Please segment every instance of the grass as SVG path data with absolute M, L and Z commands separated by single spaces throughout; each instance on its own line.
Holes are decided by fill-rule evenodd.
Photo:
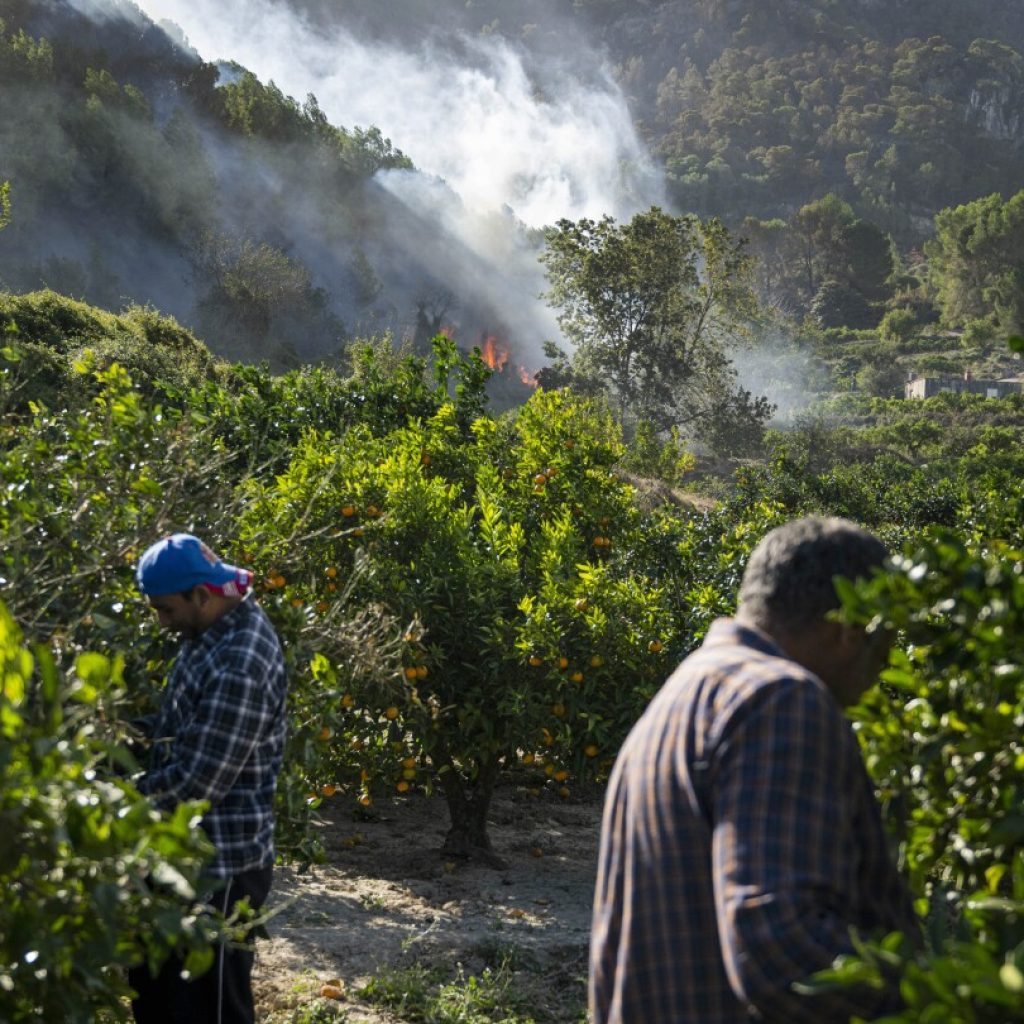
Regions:
M 525 1000 L 514 985 L 515 975 L 507 958 L 496 968 L 486 968 L 477 975 L 465 976 L 460 968 L 454 979 L 446 981 L 439 970 L 418 965 L 406 968 L 390 968 L 383 970 L 358 992 L 359 997 L 372 1004 L 386 1008 L 411 1024 L 533 1024 L 533 1018 L 525 1015 Z

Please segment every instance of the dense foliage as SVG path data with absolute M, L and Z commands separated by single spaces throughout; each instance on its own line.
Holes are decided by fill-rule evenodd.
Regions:
M 70 4 L 0 4 L 0 92 L 7 115 L 0 126 L 0 180 L 9 180 L 16 217 L 0 241 L 0 276 L 10 288 L 49 286 L 109 308 L 118 308 L 127 296 L 166 307 L 200 325 L 226 355 L 287 365 L 304 356 L 338 353 L 348 331 L 336 313 L 338 295 L 351 296 L 357 310 L 374 300 L 374 270 L 350 242 L 333 274 L 335 297 L 315 285 L 308 264 L 294 250 L 301 232 L 297 218 L 274 214 L 286 194 L 316 207 L 327 247 L 344 233 L 361 184 L 380 168 L 409 167 L 409 162 L 376 128 L 347 130 L 330 125 L 312 95 L 303 105 L 239 67 L 220 70 L 175 44 L 131 5 L 112 4 L 102 30 Z
M 66 675 L 46 649 L 27 650 L 13 621 L 0 604 L 0 881 L 5 895 L 0 908 L 0 1016 L 13 1024 L 88 1024 L 99 1010 L 115 1011 L 128 990 L 123 973 L 125 967 L 161 960 L 170 949 L 187 954 L 189 971 L 205 970 L 213 956 L 208 943 L 220 932 L 218 923 L 191 905 L 209 846 L 194 827 L 201 805 L 181 805 L 174 814 L 160 817 L 129 783 L 108 771 L 119 750 L 110 742 L 104 718 L 123 686 L 123 658 L 82 653 Z
M 559 323 L 574 348 L 571 358 L 552 348 L 557 364 L 541 373 L 539 379 L 571 384 L 577 391 L 609 395 L 620 421 L 631 426 L 641 420 L 660 432 L 683 427 L 700 439 L 714 437 L 716 451 L 741 452 L 757 448 L 762 425 L 772 411 L 767 399 L 755 398 L 737 386 L 727 350 L 749 335 L 756 306 L 749 285 L 749 261 L 742 247 L 717 220 L 703 223 L 694 217 L 672 217 L 655 207 L 620 226 L 608 217 L 601 220 L 561 221 L 549 233 L 543 260 L 551 287 L 547 299 L 559 312 Z

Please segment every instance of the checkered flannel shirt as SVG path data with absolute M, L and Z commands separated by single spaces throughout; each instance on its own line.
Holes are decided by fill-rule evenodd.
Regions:
M 219 879 L 274 863 L 273 804 L 277 776 L 282 760 L 286 724 L 285 703 L 287 685 L 281 645 L 266 614 L 250 596 L 226 614 L 194 640 L 185 640 L 172 670 L 151 732 L 153 747 L 149 769 L 139 780 L 139 790 L 152 796 L 156 805 L 166 810 L 185 800 L 206 800 L 211 803 L 202 824 L 217 852 L 207 871 Z
M 727 619 L 715 622 L 703 646 L 675 671 L 626 740 L 611 778 L 605 806 L 592 928 L 589 997 L 594 1024 L 737 1024 L 759 1018 L 788 1024 L 846 1022 L 856 1013 L 870 1020 L 893 1005 L 894 992 L 857 990 L 802 997 L 790 987 L 851 949 L 850 928 L 867 935 L 896 930 L 918 935 L 910 899 L 890 855 L 874 793 L 849 722 L 820 679 L 787 658 L 764 634 Z

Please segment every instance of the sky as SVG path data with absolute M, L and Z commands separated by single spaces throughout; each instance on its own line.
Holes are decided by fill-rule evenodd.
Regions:
M 600 85 L 584 85 L 567 71 L 545 69 L 551 77 L 542 99 L 527 75 L 518 53 L 495 36 L 467 40 L 471 62 L 454 67 L 449 52 L 442 59 L 425 42 L 417 52 L 361 44 L 339 28 L 327 34 L 300 19 L 285 3 L 258 0 L 137 0 L 139 6 L 156 22 L 166 18 L 178 25 L 201 56 L 208 61 L 234 60 L 301 101 L 312 91 L 332 123 L 348 128 L 375 125 L 425 173 L 442 179 L 473 212 L 485 214 L 511 209 L 517 219 L 534 228 L 565 218 L 612 216 L 621 220 L 661 199 L 660 180 L 632 126 L 624 98 L 608 74 Z

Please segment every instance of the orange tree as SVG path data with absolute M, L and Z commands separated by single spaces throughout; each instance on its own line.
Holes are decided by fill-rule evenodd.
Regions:
M 844 595 L 847 613 L 856 621 L 888 624 L 903 636 L 883 677 L 883 686 L 869 694 L 853 715 L 869 768 L 884 797 L 926 926 L 924 949 L 914 949 L 895 935 L 878 946 L 865 946 L 820 979 L 819 984 L 879 982 L 883 975 L 899 974 L 905 1009 L 886 1021 L 970 1021 L 994 1024 L 1024 1019 L 1024 767 L 1024 659 L 1020 640 L 1024 627 L 1024 552 L 1018 518 L 1008 536 L 973 541 L 951 531 L 933 532 L 907 551 L 894 571 Z
M 258 443 L 270 459 L 282 443 L 271 425 L 282 409 L 273 399 L 263 405 L 267 419 L 242 453 L 230 448 L 208 388 L 185 403 L 161 405 L 152 393 L 143 396 L 118 364 L 101 368 L 86 352 L 62 389 L 75 397 L 71 407 L 54 411 L 5 402 L 31 372 L 29 354 L 16 337 L 0 356 L 0 478 L 5 482 L 0 491 L 0 595 L 29 641 L 51 646 L 61 671 L 69 671 L 82 651 L 97 650 L 123 658 L 124 686 L 100 696 L 91 725 L 115 751 L 132 735 L 130 720 L 154 706 L 174 652 L 174 643 L 161 635 L 134 582 L 134 565 L 143 547 L 162 534 L 183 529 L 201 534 L 214 548 L 243 565 L 253 565 L 236 540 L 241 484 L 253 470 L 248 458 Z M 315 767 L 322 745 L 315 742 L 324 694 L 319 668 L 326 651 L 336 660 L 339 685 L 362 672 L 377 676 L 398 662 L 399 633 L 375 608 L 351 610 L 325 618 L 309 617 L 290 603 L 282 589 L 262 594 L 282 638 L 290 677 L 287 767 L 278 789 L 278 839 L 281 850 L 308 859 L 318 848 L 307 825 L 319 793 L 310 794 L 306 777 L 292 767 L 301 762 Z M 318 383 L 288 379 L 277 390 L 286 394 L 302 386 L 315 399 Z M 272 562 L 260 567 L 265 574 L 275 570 Z M 226 407 L 231 397 L 223 392 L 219 400 Z
M 467 414 L 465 390 L 450 402 L 448 370 L 473 378 L 478 360 L 456 360 L 440 363 L 437 412 L 380 434 L 364 423 L 339 436 L 311 432 L 297 445 L 291 465 L 272 482 L 253 483 L 251 507 L 242 527 L 242 541 L 262 563 L 273 559 L 277 575 L 267 582 L 312 617 L 331 615 L 340 596 L 339 580 L 348 580 L 348 598 L 363 606 L 380 605 L 406 626 L 402 671 L 352 692 L 337 693 L 330 658 L 317 663 L 326 688 L 336 699 L 332 719 L 319 734 L 334 756 L 335 780 L 368 804 L 375 784 L 387 782 L 401 793 L 418 784 L 441 786 L 452 816 L 446 849 L 455 853 L 488 852 L 486 815 L 500 768 L 520 757 L 567 796 L 570 774 L 596 774 L 664 673 L 663 639 L 672 632 L 664 593 L 646 577 L 621 569 L 619 553 L 629 550 L 639 524 L 630 489 L 610 472 L 622 448 L 611 418 L 592 404 L 562 392 L 538 392 L 516 417 L 500 421 Z
M 146 962 L 157 963 L 173 949 L 187 954 L 187 967 L 195 973 L 212 963 L 212 943 L 222 928 L 194 898 L 201 868 L 210 850 L 193 825 L 201 804 L 183 804 L 173 815 L 159 816 L 128 781 L 101 772 L 109 751 L 95 727 L 97 709 L 110 703 L 112 693 L 123 686 L 123 661 L 83 652 L 67 673 L 62 672 L 47 648 L 28 649 L 7 610 L 0 603 L 0 887 L 0 1019 L 15 1024 L 86 1024 L 97 1019 L 124 1019 L 128 989 L 122 968 Z

